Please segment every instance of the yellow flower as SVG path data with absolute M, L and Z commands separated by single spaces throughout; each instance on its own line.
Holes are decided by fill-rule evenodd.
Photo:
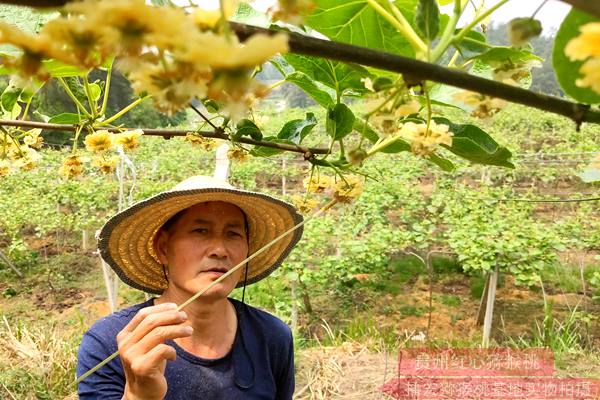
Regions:
M 138 139 L 143 135 L 143 131 L 140 129 L 136 129 L 128 131 L 115 135 L 115 140 L 116 144 L 121 145 L 125 151 L 131 151 L 135 149 L 140 145 Z
M 41 157 L 38 152 L 33 149 L 26 146 L 21 146 L 19 157 L 14 161 L 14 166 L 23 170 L 29 171 L 36 167 L 39 163 Z
M 455 99 L 473 107 L 472 115 L 481 118 L 487 118 L 493 116 L 504 108 L 508 104 L 504 100 L 487 96 L 479 93 L 467 91 L 464 91 L 457 93 L 453 96 Z
M 358 176 L 354 175 L 345 175 L 344 177 L 337 181 L 334 187 L 334 197 L 340 202 L 347 203 L 360 196 L 363 191 L 363 179 Z
M 2 177 L 8 175 L 11 171 L 12 169 L 10 161 L 5 159 L 0 159 L 0 177 Z
M 220 21 L 222 16 L 220 8 L 216 9 L 211 9 L 197 8 L 192 14 L 192 18 L 197 27 L 202 31 L 213 30 L 217 27 L 217 25 Z M 225 19 L 227 20 L 234 13 L 237 6 L 238 2 L 237 0 L 231 0 L 229 1 L 223 0 L 220 2 L 225 4 L 223 6 L 225 14 Z
M 278 7 L 274 8 L 270 10 L 273 16 L 273 19 L 287 22 L 291 24 L 299 25 L 303 23 L 304 16 L 310 13 L 316 6 L 313 0 L 278 0 Z
M 108 159 L 101 157 L 97 157 L 92 160 L 92 165 L 98 168 L 104 174 L 109 174 L 114 172 L 116 168 L 119 158 L 118 156 L 114 156 Z
M 211 151 L 217 147 L 217 143 L 216 139 L 204 137 L 196 133 L 188 132 L 185 137 L 187 141 L 188 141 L 194 145 L 198 145 L 206 151 Z
M 0 21 L 0 43 L 11 44 L 23 50 L 23 54 L 16 59 L 3 58 L 2 63 L 8 67 L 18 69 L 20 74 L 26 77 L 36 76 L 38 79 L 47 80 L 49 75 L 42 66 L 42 59 L 54 59 L 69 64 L 73 62 L 72 56 L 58 47 L 57 43 L 46 36 L 33 36 L 28 34 L 9 24 Z
M 195 97 L 201 98 L 206 96 L 208 79 L 212 76 L 209 68 L 205 65 L 182 62 L 165 63 L 144 61 L 140 62 L 129 59 L 119 65 L 123 70 L 130 71 L 128 78 L 132 83 L 132 87 L 138 95 L 145 93 L 151 95 L 155 106 L 161 111 L 172 114 L 183 108 L 188 107 L 191 100 Z
M 48 22 L 40 33 L 54 42 L 62 44 L 65 50 L 71 52 L 75 57 L 77 64 L 85 68 L 90 68 L 100 66 L 105 58 L 115 51 L 112 42 L 113 37 L 109 28 L 104 25 L 94 25 L 82 18 L 77 17 L 73 18 L 59 18 Z
M 40 136 L 42 130 L 40 129 L 30 129 L 23 138 L 23 142 L 28 146 L 35 149 L 40 149 L 43 143 L 44 138 Z
M 303 184 L 306 189 L 308 193 L 321 193 L 323 192 L 332 185 L 332 178 L 325 175 L 320 175 L 314 174 L 308 177 L 303 180 Z
M 309 198 L 305 196 L 293 195 L 291 199 L 294 205 L 301 213 L 306 214 L 310 213 L 318 206 L 319 202 L 315 199 Z
M 101 153 L 106 151 L 112 148 L 114 144 L 114 134 L 106 130 L 99 130 L 87 135 L 84 142 L 88 151 L 97 153 Z
M 235 36 L 229 38 L 209 32 L 203 32 L 196 35 L 194 46 L 189 47 L 182 52 L 175 52 L 176 58 L 192 63 L 198 63 L 208 65 L 216 69 L 226 69 L 231 70 L 244 69 L 248 69 L 264 63 L 270 58 L 278 53 L 285 53 L 288 49 L 288 42 L 287 35 L 281 33 L 271 36 L 260 34 L 256 34 L 251 37 L 241 45 Z
M 394 111 L 395 116 L 400 117 L 418 113 L 421 107 L 421 104 L 417 101 L 413 99 L 412 99 L 397 107 Z
M 565 54 L 572 60 L 584 60 L 591 56 L 596 57 L 600 56 L 600 22 L 591 22 L 580 27 L 581 34 L 577 37 L 569 41 L 565 48 Z
M 581 67 L 579 71 L 583 76 L 582 78 L 577 80 L 576 84 L 581 87 L 590 87 L 594 92 L 600 93 L 600 57 L 592 57 L 584 63 Z
M 83 162 L 80 156 L 76 155 L 71 155 L 66 157 L 63 161 L 61 166 L 59 169 L 59 174 L 65 178 L 69 178 L 77 176 L 82 174 L 83 170 Z
M 235 161 L 243 162 L 248 160 L 249 158 L 248 154 L 242 149 L 236 147 L 229 150 L 228 151 L 227 156 L 230 160 Z
M 411 145 L 411 149 L 415 154 L 423 156 L 428 156 L 434 153 L 436 149 L 440 144 L 444 144 L 448 146 L 452 146 L 452 139 L 453 133 L 449 131 L 449 126 L 442 124 L 437 124 L 432 120 L 429 125 L 429 130 L 427 130 L 427 123 L 418 124 L 411 122 L 404 123 L 398 133 L 398 136 L 408 141 Z
M 120 54 L 135 56 L 140 53 L 145 46 L 154 45 L 160 48 L 169 48 L 179 46 L 186 43 L 185 39 L 195 28 L 192 22 L 181 9 L 169 7 L 155 7 L 145 4 L 145 0 L 105 0 L 101 1 L 87 0 L 88 1 L 70 3 L 66 8 L 69 12 L 85 15 L 88 20 L 90 26 L 104 26 L 112 30 L 112 42 L 118 44 Z

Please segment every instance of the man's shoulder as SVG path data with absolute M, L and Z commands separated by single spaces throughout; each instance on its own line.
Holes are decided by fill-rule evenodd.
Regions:
M 140 309 L 153 305 L 153 299 L 149 300 L 115 312 L 96 321 L 88 331 L 87 334 L 94 336 L 99 339 L 109 337 L 116 340 L 116 334 L 122 330 L 131 320 Z
M 291 331 L 288 325 L 276 316 L 268 312 L 252 306 L 239 302 L 238 300 L 232 299 L 233 302 L 241 317 L 247 321 L 252 325 L 260 329 L 265 335 L 274 337 L 285 338 L 291 338 Z

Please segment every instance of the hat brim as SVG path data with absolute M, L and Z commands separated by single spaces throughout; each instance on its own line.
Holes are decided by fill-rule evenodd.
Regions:
M 237 189 L 212 188 L 204 189 L 179 190 L 164 192 L 136 204 L 112 217 L 102 228 L 99 234 L 98 245 L 101 256 L 120 278 L 124 283 L 149 293 L 160 294 L 167 288 L 168 283 L 164 276 L 163 267 L 156 256 L 153 245 L 154 238 L 162 225 L 180 211 L 199 203 L 215 201 L 221 201 L 231 203 L 239 207 L 246 215 L 249 231 L 249 256 L 284 232 L 301 222 L 303 218 L 291 204 L 265 194 Z M 249 262 L 246 284 L 251 284 L 261 280 L 278 268 L 302 236 L 304 227 L 300 227 L 284 237 Z M 236 286 L 240 287 L 245 283 L 242 279 Z

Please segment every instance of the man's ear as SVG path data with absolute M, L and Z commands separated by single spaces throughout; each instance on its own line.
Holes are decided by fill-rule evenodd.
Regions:
M 155 252 L 159 260 L 163 265 L 167 265 L 167 254 L 166 250 L 168 239 L 168 233 L 161 228 L 157 233 L 154 239 L 154 243 L 153 244 Z

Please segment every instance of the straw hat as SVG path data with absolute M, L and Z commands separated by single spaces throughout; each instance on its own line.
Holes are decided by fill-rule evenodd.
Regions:
M 290 228 L 301 222 L 303 218 L 291 204 L 265 194 L 237 189 L 222 180 L 206 176 L 194 176 L 183 181 L 170 190 L 156 195 L 132 206 L 110 218 L 100 231 L 98 244 L 101 256 L 124 282 L 131 286 L 150 293 L 161 294 L 167 286 L 162 265 L 159 261 L 153 246 L 155 236 L 163 224 L 180 211 L 199 203 L 213 201 L 221 201 L 231 203 L 237 206 L 246 214 L 249 231 L 249 255 L 253 253 Z M 254 283 L 264 278 L 277 269 L 303 235 L 301 227 L 280 240 L 265 251 L 250 261 L 248 267 L 247 284 Z M 237 286 L 242 286 L 244 281 L 240 281 Z

